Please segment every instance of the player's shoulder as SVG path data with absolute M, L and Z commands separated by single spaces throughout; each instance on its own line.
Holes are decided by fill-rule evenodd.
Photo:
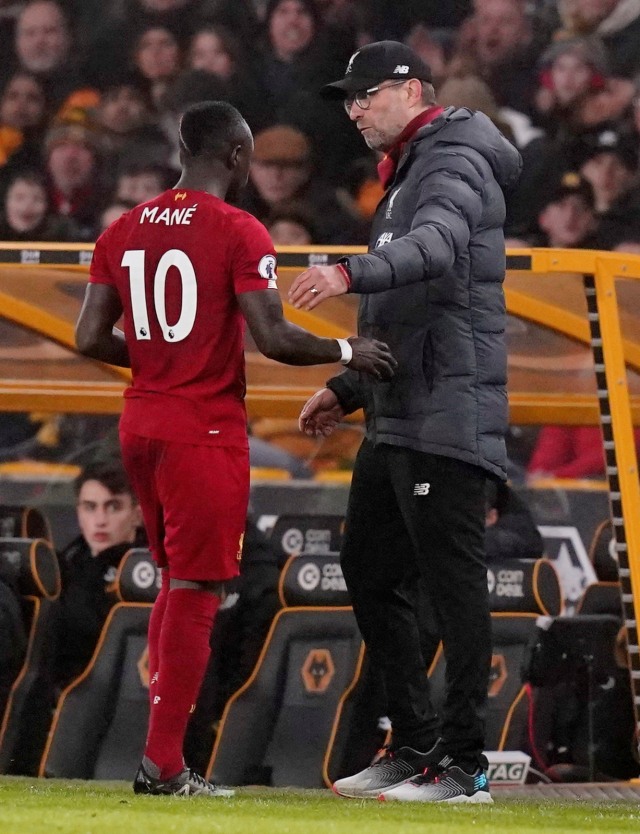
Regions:
M 227 215 L 230 228 L 242 236 L 249 235 L 260 238 L 265 238 L 269 239 L 269 234 L 266 228 L 255 216 L 244 210 L 226 203 L 227 209 Z

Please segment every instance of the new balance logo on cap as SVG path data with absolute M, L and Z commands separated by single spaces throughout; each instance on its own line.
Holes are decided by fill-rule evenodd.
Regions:
M 397 65 L 394 70 L 394 74 L 408 74 L 409 70 L 409 66 L 405 65 Z
M 429 494 L 430 488 L 430 483 L 416 483 L 414 487 L 413 494 L 415 496 L 421 495 L 425 495 Z

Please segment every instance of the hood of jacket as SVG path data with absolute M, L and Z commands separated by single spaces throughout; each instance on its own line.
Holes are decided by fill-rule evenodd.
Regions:
M 522 162 L 519 152 L 503 135 L 488 117 L 484 113 L 466 108 L 447 107 L 442 115 L 417 132 L 414 143 L 437 132 L 436 143 L 440 148 L 449 147 L 454 153 L 457 146 L 473 149 L 487 160 L 498 183 L 503 189 L 507 189 L 516 183 L 520 174 Z

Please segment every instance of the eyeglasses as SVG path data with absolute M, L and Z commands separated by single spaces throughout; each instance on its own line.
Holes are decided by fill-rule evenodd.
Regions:
M 408 79 L 393 81 L 385 86 L 379 85 L 347 95 L 344 101 L 344 106 L 348 115 L 350 115 L 353 104 L 357 104 L 360 109 L 365 110 L 369 110 L 371 103 L 371 98 L 380 91 L 391 87 L 398 86 L 405 83 Z

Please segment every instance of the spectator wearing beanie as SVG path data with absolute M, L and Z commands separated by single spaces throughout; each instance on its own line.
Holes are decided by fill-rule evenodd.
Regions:
M 602 41 L 612 74 L 618 77 L 631 78 L 640 71 L 640 53 L 638 46 L 640 35 L 640 4 L 633 0 L 606 0 L 606 2 L 593 2 L 593 0 L 558 0 L 558 12 L 563 26 L 554 36 L 559 39 L 565 39 L 578 35 L 594 36 Z
M 312 221 L 319 238 L 313 243 L 324 244 L 354 244 L 366 241 L 366 232 L 361 223 L 346 212 L 339 203 L 334 190 L 314 174 L 311 144 L 307 137 L 296 129 L 287 125 L 277 125 L 256 134 L 253 159 L 251 165 L 249 186 L 241 198 L 240 205 L 264 222 L 279 205 L 294 200 L 303 202 L 314 209 Z
M 563 130 L 578 133 L 621 118 L 632 102 L 634 88 L 631 81 L 610 76 L 606 54 L 600 42 L 590 38 L 576 38 L 552 44 L 543 55 L 539 64 L 539 84 L 535 97 L 536 120 L 551 136 Z
M 83 239 L 90 239 L 98 217 L 102 193 L 100 175 L 100 138 L 98 133 L 85 124 L 79 123 L 57 123 L 46 133 L 44 145 L 45 165 L 50 186 L 49 193 L 54 210 L 63 216 L 71 218 L 79 228 Z

